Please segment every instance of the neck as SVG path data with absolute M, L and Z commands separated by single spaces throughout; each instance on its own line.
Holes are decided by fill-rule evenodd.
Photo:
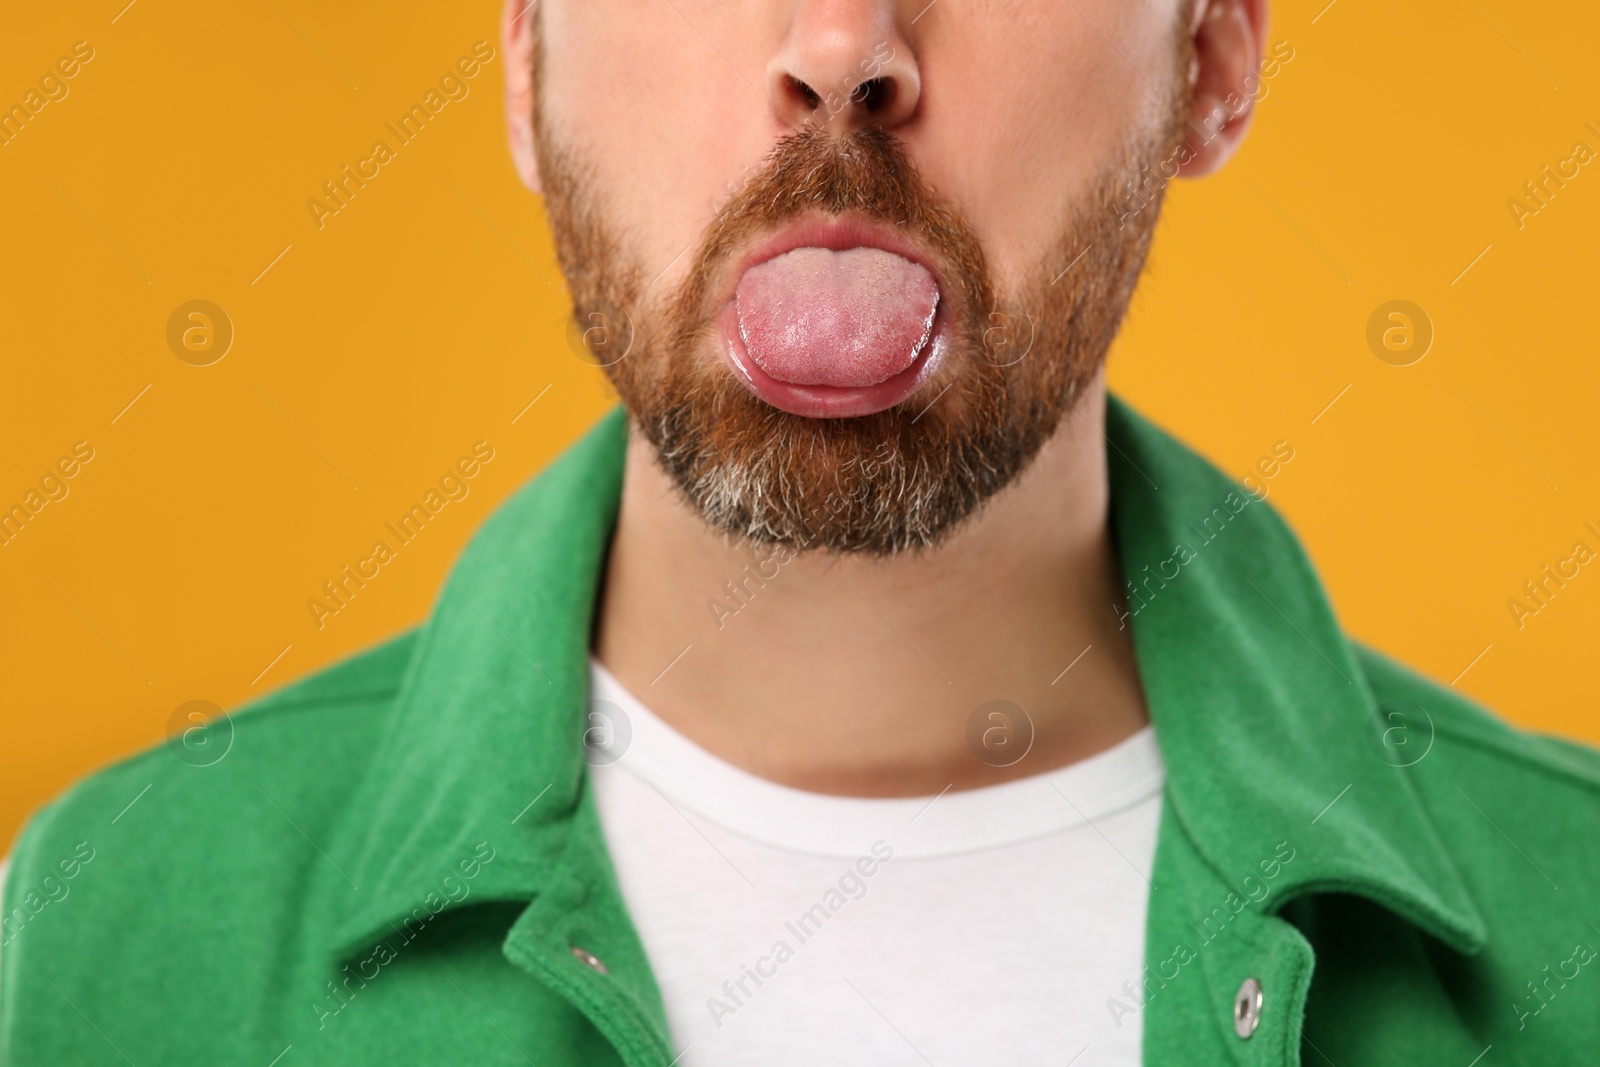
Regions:
M 752 546 L 714 531 L 687 507 L 640 434 L 631 434 L 619 520 L 610 552 L 595 639 L 597 658 L 654 712 L 697 744 L 753 774 L 796 788 L 835 794 L 909 796 L 992 784 L 1074 763 L 1130 736 L 1148 722 L 1129 635 L 1114 609 L 1121 582 L 1109 530 L 1102 380 L 1096 380 L 1021 476 L 935 550 L 883 560 Z M 980 707 L 999 699 L 1024 709 L 1034 735 L 1026 756 L 1009 765 L 1028 729 L 979 712 L 975 738 L 998 725 L 983 759 L 969 745 L 969 722 Z

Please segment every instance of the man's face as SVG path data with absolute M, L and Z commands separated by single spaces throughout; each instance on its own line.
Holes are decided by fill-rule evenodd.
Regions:
M 1181 160 L 1191 54 L 1184 0 L 913 0 L 542 0 L 536 11 L 534 124 L 540 176 L 578 323 L 667 472 L 712 526 L 762 542 L 880 555 L 934 545 L 1021 472 L 1101 365 L 1141 267 L 1165 182 Z

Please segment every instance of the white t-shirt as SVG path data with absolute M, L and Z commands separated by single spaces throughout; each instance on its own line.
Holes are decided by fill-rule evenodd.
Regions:
M 850 798 L 799 791 L 753 776 L 708 753 L 656 717 L 596 662 L 590 676 L 592 725 L 607 734 L 590 756 L 600 818 L 625 899 L 661 989 L 680 1067 L 831 1065 L 1134 1067 L 1140 1062 L 1141 1019 L 1125 1010 L 1140 983 L 1149 887 L 1164 770 L 1149 727 L 1109 750 L 1070 766 L 997 786 L 916 798 Z

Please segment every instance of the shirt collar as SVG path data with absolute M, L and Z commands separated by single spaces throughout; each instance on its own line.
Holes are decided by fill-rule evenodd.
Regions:
M 1369 897 L 1461 952 L 1476 952 L 1488 937 L 1485 924 L 1404 770 L 1385 757 L 1377 702 L 1303 549 L 1277 512 L 1113 397 L 1107 411 L 1112 522 L 1124 576 L 1134 587 L 1129 619 L 1146 700 L 1167 768 L 1170 809 L 1204 860 L 1233 885 L 1287 841 L 1299 857 L 1278 882 L 1275 909 L 1306 892 L 1347 892 Z
M 1107 418 L 1113 528 L 1124 573 L 1138 591 L 1129 616 L 1143 685 L 1166 768 L 1169 810 L 1201 856 L 1226 878 L 1248 874 L 1284 840 L 1303 858 L 1285 868 L 1277 901 L 1320 890 L 1365 894 L 1460 951 L 1476 951 L 1486 938 L 1485 926 L 1404 772 L 1382 759 L 1377 706 L 1304 553 L 1277 513 L 1112 397 Z M 336 925 L 339 952 L 353 951 L 416 909 L 484 841 L 495 854 L 471 882 L 470 902 L 533 900 L 568 847 L 585 782 L 579 750 L 595 598 L 620 496 L 627 423 L 617 409 L 490 518 L 457 563 L 419 637 L 382 743 L 344 821 L 342 855 L 358 855 Z
M 582 706 L 587 697 L 589 641 L 597 589 L 620 498 L 626 427 L 618 408 L 498 510 L 475 536 L 447 578 L 403 677 L 383 740 L 343 822 L 345 854 L 357 856 L 335 935 L 341 954 L 354 951 L 414 909 L 484 841 L 495 857 L 478 871 L 463 902 L 531 900 L 567 849 L 584 782 L 581 742 Z

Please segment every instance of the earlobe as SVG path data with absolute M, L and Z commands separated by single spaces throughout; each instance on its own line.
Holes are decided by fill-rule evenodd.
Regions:
M 506 0 L 502 18 L 502 41 L 505 60 L 506 94 L 505 98 L 508 142 L 514 164 L 524 184 L 536 194 L 542 193 L 533 128 L 535 41 L 534 19 L 537 0 Z
M 1185 161 L 1178 170 L 1182 177 L 1201 177 L 1217 171 L 1237 150 L 1250 124 L 1259 88 L 1259 67 L 1266 26 L 1266 0 L 1197 0 L 1191 32 L 1193 49 L 1189 77 L 1192 101 L 1185 132 Z

